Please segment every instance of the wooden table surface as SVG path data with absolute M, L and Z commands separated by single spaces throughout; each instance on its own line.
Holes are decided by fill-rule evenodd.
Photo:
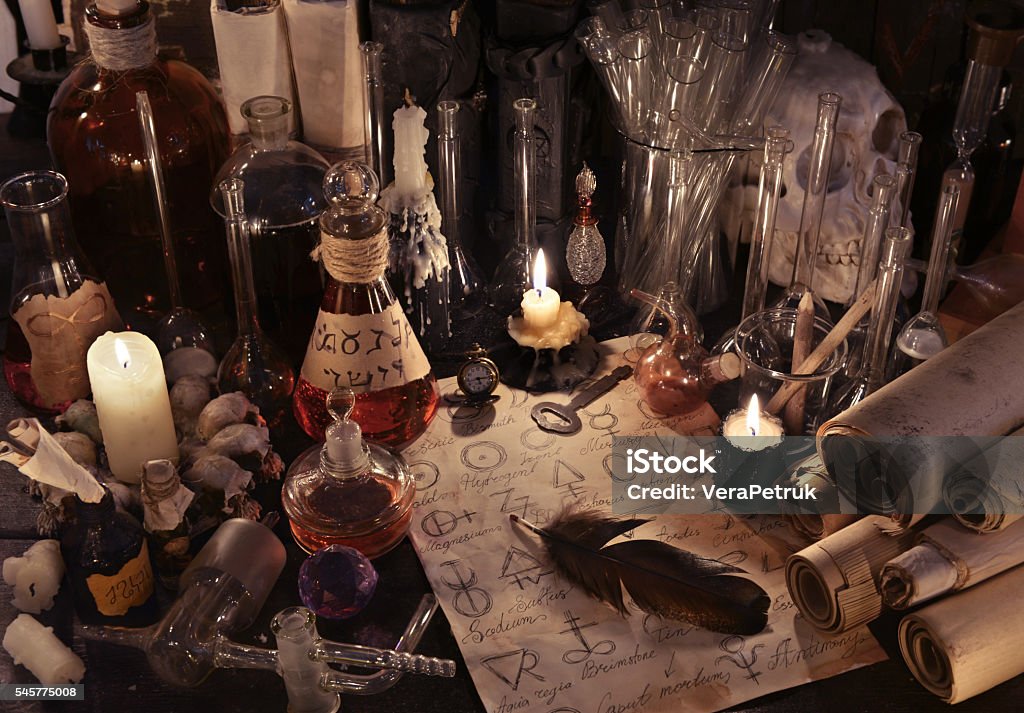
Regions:
M 61 710 L 103 713 L 142 711 L 149 713 L 196 712 L 255 713 L 286 710 L 286 697 L 281 679 L 262 671 L 218 671 L 196 689 L 173 688 L 156 679 L 140 651 L 87 641 L 76 635 L 70 597 L 66 589 L 59 594 L 56 606 L 39 617 L 80 655 L 87 665 L 85 703 L 0 703 L 0 710 L 30 713 Z M 822 681 L 761 697 L 731 710 L 755 713 L 787 713 L 827 711 L 835 713 L 946 711 L 949 707 L 917 685 L 893 647 L 897 617 L 887 616 L 871 627 L 893 658 L 888 661 Z M 347 696 L 342 709 L 354 713 L 473 713 L 484 710 L 442 612 L 438 612 L 417 650 L 429 655 L 451 658 L 458 662 L 458 675 L 452 680 L 407 675 L 389 691 L 373 697 Z M 385 647 L 392 646 L 429 585 L 411 545 L 407 541 L 374 563 L 380 576 L 377 592 L 367 609 L 352 621 L 339 624 L 320 622 L 320 632 L 329 638 Z M 0 559 L 22 553 L 36 537 L 35 518 L 40 504 L 29 497 L 25 478 L 7 464 L 0 464 Z M 288 564 L 255 625 L 235 638 L 247 643 L 266 643 L 271 617 L 283 607 L 299 604 L 296 588 L 297 570 L 304 558 L 282 523 L 276 531 L 288 547 Z M 2 130 L 6 119 L 0 116 L 0 181 L 19 171 L 49 167 L 45 147 L 40 141 L 14 141 Z M 1019 678 L 957 706 L 957 713 L 986 713 L 1021 710 L 1024 678 Z M 10 279 L 10 246 L 5 223 L 0 224 L 0 298 L 6 300 Z M 0 651 L 0 682 L 32 683 L 36 681 L 24 668 L 14 666 L 9 656 Z M 275 446 L 288 463 L 306 445 L 294 425 Z M 26 414 L 7 389 L 0 384 L 0 422 Z M 11 604 L 11 589 L 0 581 L 0 634 L 18 613 Z M 275 507 L 273 489 L 263 489 L 262 498 L 268 508 Z

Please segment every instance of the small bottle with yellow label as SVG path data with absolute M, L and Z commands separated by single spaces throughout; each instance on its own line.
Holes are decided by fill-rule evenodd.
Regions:
M 159 616 L 154 590 L 154 578 L 145 537 L 141 525 L 130 516 L 116 510 L 112 495 L 108 490 L 99 503 L 91 503 L 75 498 L 75 522 L 64 534 L 61 541 L 61 550 L 72 587 L 76 613 L 82 623 L 124 626 L 144 626 L 155 622 Z

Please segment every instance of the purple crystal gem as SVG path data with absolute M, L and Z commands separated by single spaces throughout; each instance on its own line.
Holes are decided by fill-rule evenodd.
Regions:
M 356 549 L 336 544 L 321 549 L 309 557 L 300 567 L 298 583 L 300 597 L 304 605 L 321 617 L 332 619 L 345 619 L 356 615 L 363 609 L 372 597 L 378 580 L 378 575 L 369 559 Z

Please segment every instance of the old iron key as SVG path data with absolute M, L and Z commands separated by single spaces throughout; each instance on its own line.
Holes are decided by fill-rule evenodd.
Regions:
M 632 367 L 625 365 L 617 368 L 592 384 L 573 398 L 570 403 L 565 405 L 547 401 L 536 404 L 531 411 L 531 416 L 540 428 L 545 431 L 563 434 L 573 434 L 582 430 L 582 423 L 577 413 L 601 396 L 608 392 L 620 382 L 632 374 Z

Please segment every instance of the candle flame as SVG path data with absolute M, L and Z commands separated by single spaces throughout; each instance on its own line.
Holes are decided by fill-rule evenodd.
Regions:
M 759 432 L 760 418 L 760 411 L 759 402 L 756 394 L 752 394 L 746 416 L 746 426 L 752 436 L 757 436 Z
M 115 339 L 114 348 L 116 358 L 123 368 L 127 369 L 131 362 L 130 353 L 125 343 L 119 338 Z
M 538 249 L 538 253 L 534 263 L 533 280 L 533 285 L 539 297 L 546 287 L 546 264 L 543 249 Z

